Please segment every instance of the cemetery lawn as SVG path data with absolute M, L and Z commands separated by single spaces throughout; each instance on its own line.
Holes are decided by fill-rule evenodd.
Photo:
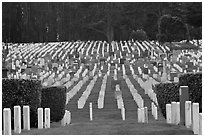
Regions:
M 174 126 L 176 125 L 170 125 L 165 123 L 165 119 L 161 119 L 161 118 L 157 121 L 150 117 L 149 122 L 148 124 L 139 123 L 138 124 L 137 119 L 130 118 L 123 121 L 121 120 L 121 116 L 116 114 L 112 111 L 107 110 L 105 113 L 107 120 L 103 119 L 106 117 L 101 117 L 101 119 L 96 119 L 95 118 L 93 122 L 88 121 L 88 117 L 86 114 L 87 120 L 87 122 L 73 123 L 64 127 L 60 125 L 60 121 L 59 123 L 51 123 L 51 128 L 49 129 L 43 129 L 39 130 L 36 128 L 34 128 L 29 131 L 26 131 L 24 129 L 20 135 L 189 135 L 193 134 L 192 130 L 180 125 Z M 95 114 L 99 116 L 100 115 L 104 115 L 105 114 L 101 112 L 102 113 Z M 133 117 L 135 116 L 131 116 L 129 117 Z M 149 114 L 150 116 L 150 111 Z

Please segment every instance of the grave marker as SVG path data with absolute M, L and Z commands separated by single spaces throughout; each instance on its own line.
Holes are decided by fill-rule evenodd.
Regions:
M 21 107 L 19 106 L 14 106 L 14 132 L 20 134 L 21 132 Z
M 199 113 L 199 135 L 202 135 L 202 113 Z
M 50 128 L 50 108 L 45 108 L 45 114 L 44 112 L 45 116 L 45 126 L 44 124 L 45 128 Z
M 171 104 L 166 104 L 166 121 L 169 125 L 171 122 Z
M 186 101 L 185 104 L 185 124 L 186 128 L 190 128 L 192 124 L 192 120 L 191 113 L 192 115 L 191 106 L 191 101 Z
M 38 129 L 43 129 L 43 108 L 38 108 Z
M 184 125 L 185 123 L 185 102 L 189 100 L 189 93 L 188 86 L 180 86 L 179 92 L 180 102 L 180 116 L 181 120 L 180 118 L 180 124 Z
M 28 106 L 23 106 L 23 126 L 24 130 L 30 130 L 30 107 Z
M 199 134 L 199 104 L 197 103 L 193 103 L 192 110 L 193 114 L 192 119 L 193 117 L 192 121 L 192 125 L 194 134 Z
M 11 135 L 11 112 L 10 108 L 4 108 L 3 111 L 3 118 L 4 122 L 3 120 L 4 124 L 4 126 L 3 124 L 4 128 L 4 135 Z
M 93 114 L 92 107 L 92 103 L 89 104 L 90 114 L 90 121 L 94 120 L 93 119 Z

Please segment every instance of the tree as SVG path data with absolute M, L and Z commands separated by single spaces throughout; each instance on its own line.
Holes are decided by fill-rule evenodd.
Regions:
M 2 38 L 4 42 L 43 42 L 56 41 L 89 40 L 105 40 L 109 42 L 113 40 L 129 40 L 131 33 L 131 31 L 141 29 L 145 31 L 149 39 L 154 40 L 159 32 L 158 27 L 158 21 L 163 15 L 168 14 L 179 17 L 185 24 L 193 38 L 201 38 L 202 10 L 201 11 L 202 3 L 187 3 L 177 2 L 173 3 L 169 2 L 124 2 L 73 2 L 34 2 L 2 2 Z M 195 32 L 199 30 L 199 33 Z
M 186 6 L 186 17 L 185 15 L 186 21 L 187 23 L 192 26 L 191 28 L 191 32 L 188 33 L 191 33 L 193 38 L 196 39 L 197 39 L 197 43 L 199 43 L 198 40 L 201 39 L 202 39 L 202 3 L 200 2 L 195 2 L 193 3 L 187 3 Z
M 136 40 L 140 42 L 148 39 L 146 33 L 146 32 L 141 29 L 135 31 L 133 30 L 131 34 L 131 39 Z
M 158 29 L 160 36 L 165 35 L 166 37 L 166 42 L 178 41 L 186 39 L 187 33 L 186 35 L 187 31 L 186 26 L 183 21 L 179 18 L 177 17 L 173 17 L 170 15 L 166 15 L 162 16 L 159 20 L 158 25 Z

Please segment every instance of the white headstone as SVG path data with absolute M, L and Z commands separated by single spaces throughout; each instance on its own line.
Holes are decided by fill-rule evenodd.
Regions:
M 141 108 L 141 122 L 144 123 L 145 123 L 145 115 L 144 108 L 145 107 Z
M 141 109 L 142 108 L 138 108 L 138 123 L 141 123 L 142 122 Z
M 21 107 L 19 106 L 14 106 L 14 132 L 20 134 L 21 132 Z
M 24 130 L 30 130 L 30 107 L 28 106 L 23 106 L 23 121 L 24 125 L 23 123 Z
M 177 114 L 176 116 L 177 116 L 176 120 L 177 119 L 176 121 L 178 122 L 176 124 L 178 125 L 180 122 L 180 102 L 177 102 L 176 106 L 177 105 L 176 109 L 178 110 L 176 110 Z
M 4 122 L 3 120 L 4 126 L 3 124 L 4 128 L 4 135 L 11 135 L 11 112 L 10 108 L 4 108 L 3 111 L 3 118 Z
M 202 129 L 203 131 L 202 126 L 202 113 L 199 113 L 199 135 L 202 135 Z
M 193 116 L 192 122 L 193 126 L 193 130 L 194 134 L 199 134 L 199 104 L 197 103 L 193 103 L 192 109 L 193 113 L 193 114 L 192 118 Z
M 43 108 L 38 108 L 38 129 L 43 129 Z
M 144 122 L 147 123 L 148 123 L 148 108 L 146 107 L 144 107 Z
M 177 109 L 176 106 L 177 108 L 177 103 L 175 102 L 171 102 L 171 122 L 172 124 L 176 124 L 177 123 L 176 119 L 177 121 L 176 117 L 177 119 L 177 112 L 176 114 Z
M 125 118 L 125 109 L 123 105 L 121 108 L 121 111 L 122 119 L 124 122 Z
M 166 104 L 166 121 L 169 125 L 171 122 L 171 104 Z
M 191 113 L 191 101 L 186 101 L 185 104 L 185 124 L 186 128 L 190 128 L 192 124 L 191 115 L 192 111 Z
M 92 105 L 92 103 L 89 104 L 90 112 L 90 121 L 94 120 L 93 119 L 93 118 Z
M 71 115 L 70 111 L 66 111 L 66 124 L 71 124 Z
M 45 108 L 45 114 L 44 112 L 45 115 L 45 119 L 44 117 L 45 121 L 45 128 L 50 128 L 50 108 Z

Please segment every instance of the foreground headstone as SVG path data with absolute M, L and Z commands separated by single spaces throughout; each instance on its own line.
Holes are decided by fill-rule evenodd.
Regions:
M 180 97 L 179 95 L 180 99 L 180 124 L 184 125 L 185 123 L 185 102 L 189 100 L 189 97 L 188 86 L 180 86 L 179 93 Z
M 152 115 L 154 115 L 154 103 L 152 101 L 151 104 Z
M 45 116 L 45 128 L 50 128 L 50 108 L 45 108 L 45 114 L 44 112 Z
M 122 119 L 124 122 L 125 118 L 125 109 L 123 105 L 122 104 L 121 111 Z
M 94 120 L 93 119 L 93 114 L 92 107 L 92 103 L 89 104 L 90 114 L 90 121 Z
M 3 124 L 4 128 L 4 135 L 11 135 L 11 112 L 10 108 L 4 108 L 3 111 L 3 118 L 4 122 L 3 120 L 4 124 L 4 126 Z
M 176 121 L 177 121 L 176 125 L 178 125 L 180 122 L 180 102 L 176 102 L 177 107 L 176 108 L 176 114 L 177 112 L 176 117 L 177 115 Z
M 166 104 L 166 121 L 169 125 L 171 122 L 171 104 Z
M 43 129 L 43 108 L 38 108 L 38 129 Z
M 144 108 L 145 107 L 141 108 L 141 122 L 144 123 L 145 123 L 145 116 L 144 118 L 145 114 Z
M 71 115 L 70 111 L 66 111 L 66 124 L 71 124 Z
M 146 107 L 144 107 L 144 123 L 148 123 L 148 108 Z
M 19 106 L 14 106 L 14 132 L 20 134 L 21 132 L 21 107 Z
M 199 134 L 199 103 L 193 103 L 192 109 L 193 113 L 193 117 L 192 115 L 193 118 L 192 125 L 193 123 L 192 127 L 193 125 L 193 130 L 194 134 Z
M 185 124 L 186 128 L 190 128 L 192 124 L 191 113 L 192 113 L 191 110 L 191 101 L 186 101 L 185 104 Z
M 199 116 L 199 135 L 202 135 L 202 113 L 200 113 Z
M 178 122 L 176 121 L 177 119 L 176 120 L 177 116 L 176 117 L 177 113 L 176 112 L 177 108 L 176 110 L 177 104 L 176 102 L 171 102 L 171 122 L 172 124 L 176 124 Z
M 138 111 L 138 123 L 141 123 L 142 122 L 141 117 L 141 108 L 138 108 L 137 113 Z
M 64 126 L 66 125 L 67 112 L 67 110 L 65 110 L 64 116 L 62 120 L 61 121 L 61 125 Z
M 30 130 L 30 107 L 28 106 L 23 106 L 23 124 L 24 122 L 23 126 L 24 130 Z

